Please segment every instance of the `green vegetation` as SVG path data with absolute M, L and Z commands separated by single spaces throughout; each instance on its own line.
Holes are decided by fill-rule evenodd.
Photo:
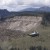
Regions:
M 47 13 L 43 15 L 43 19 L 41 24 L 46 26 L 49 25 L 50 25 L 50 13 Z

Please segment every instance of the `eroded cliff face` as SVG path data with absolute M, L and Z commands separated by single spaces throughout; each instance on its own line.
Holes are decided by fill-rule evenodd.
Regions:
M 7 19 L 2 23 L 0 23 L 0 27 L 3 28 L 14 30 L 18 30 L 26 32 L 27 31 L 32 30 L 30 29 L 35 29 L 41 24 L 42 18 L 41 16 L 17 16 L 9 19 Z

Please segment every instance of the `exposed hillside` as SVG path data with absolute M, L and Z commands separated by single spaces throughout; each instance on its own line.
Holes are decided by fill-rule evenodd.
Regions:
M 35 30 L 40 24 L 42 20 L 42 17 L 40 16 L 17 16 L 9 19 L 7 19 L 3 22 L 0 22 L 0 28 L 10 29 L 13 30 L 17 30 L 24 31 L 25 32 L 30 30 L 33 29 Z

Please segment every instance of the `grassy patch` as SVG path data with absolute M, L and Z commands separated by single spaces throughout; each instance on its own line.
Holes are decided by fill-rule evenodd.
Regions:
M 19 35 L 22 35 L 18 37 L 15 36 L 18 36 L 18 34 L 16 32 L 12 31 L 11 32 L 10 31 L 7 31 L 7 32 L 4 31 L 4 32 L 0 33 L 1 35 L 2 33 L 4 34 L 4 33 L 7 33 L 1 37 L 5 36 L 8 33 L 9 36 L 9 32 L 10 32 L 10 37 L 11 37 L 11 35 L 14 35 L 14 37 L 16 37 L 16 38 L 10 38 L 10 39 L 6 39 L 7 37 L 5 37 L 5 39 L 3 38 L 4 40 L 2 40 L 0 39 L 0 46 L 3 50 L 31 50 L 38 47 L 38 46 L 42 46 L 43 49 L 42 50 L 44 50 L 44 48 L 47 48 L 47 49 L 45 49 L 45 50 L 50 50 L 50 27 L 39 28 L 35 30 L 38 31 L 40 35 L 39 37 L 30 37 L 31 36 L 25 35 L 26 33 L 25 34 L 22 33 L 22 34 L 19 33 Z M 14 35 L 14 33 L 16 34 Z M 39 50 L 38 48 L 37 50 Z M 29 33 L 29 32 L 26 32 Z M 32 33 L 30 32 L 30 33 Z M 31 47 L 31 46 L 33 46 Z M 13 36 L 12 37 L 13 37 Z M 9 37 L 8 37 L 9 38 Z M 5 39 L 6 39 L 6 40 Z

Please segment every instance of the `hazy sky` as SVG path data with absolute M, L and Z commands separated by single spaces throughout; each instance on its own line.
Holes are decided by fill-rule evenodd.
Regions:
M 44 6 L 50 6 L 50 0 L 0 0 L 0 9 L 7 9 L 11 11 L 14 10 L 12 11 L 17 11 L 28 7 L 31 6 L 35 7 Z

